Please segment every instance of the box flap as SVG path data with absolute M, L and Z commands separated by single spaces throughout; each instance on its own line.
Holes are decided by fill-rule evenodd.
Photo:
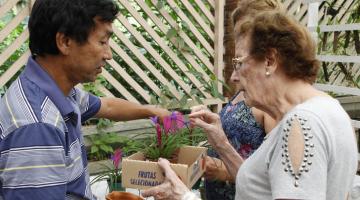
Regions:
M 202 175 L 205 171 L 206 163 L 206 157 L 207 153 L 205 149 L 200 155 L 199 154 L 196 160 L 188 167 L 188 188 L 191 188 L 197 181 Z
M 143 161 L 145 157 L 143 153 L 142 152 L 138 152 L 136 153 L 135 153 L 128 157 L 124 158 L 125 159 L 138 160 L 142 160 Z
M 180 149 L 178 159 L 178 163 L 180 163 L 190 165 L 196 161 L 202 153 L 207 151 L 207 148 L 203 147 L 185 146 L 181 148 Z

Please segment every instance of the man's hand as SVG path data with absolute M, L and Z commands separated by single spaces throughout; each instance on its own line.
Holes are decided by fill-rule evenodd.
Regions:
M 186 186 L 178 177 L 175 172 L 171 169 L 169 161 L 165 159 L 159 158 L 158 164 L 164 172 L 165 174 L 165 180 L 162 184 L 149 189 L 143 191 L 142 194 L 143 197 L 148 197 L 152 196 L 157 200 L 181 200 L 184 194 L 188 192 L 189 192 L 189 190 Z
M 166 109 L 158 107 L 159 106 L 147 105 L 146 106 L 150 111 L 153 115 L 154 116 L 158 116 L 160 120 L 158 121 L 163 122 L 164 118 L 171 115 L 171 112 Z
M 232 181 L 229 174 L 228 173 L 226 167 L 222 161 L 220 159 L 214 158 L 207 156 L 206 159 L 206 170 L 204 176 L 206 179 L 211 180 L 217 180 L 225 182 L 226 181 Z

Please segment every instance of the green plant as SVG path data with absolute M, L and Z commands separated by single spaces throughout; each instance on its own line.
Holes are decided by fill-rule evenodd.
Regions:
M 159 105 L 164 108 L 170 109 L 174 109 L 178 108 L 183 109 L 187 109 L 190 107 L 188 103 L 188 101 L 189 97 L 187 95 L 183 94 L 181 99 L 179 100 L 171 93 L 168 86 L 163 86 L 161 90 L 159 98 L 153 95 L 151 97 L 150 104 L 155 105 Z
M 103 118 L 99 118 L 96 124 L 97 131 L 98 129 L 101 132 L 105 129 L 113 126 L 114 125 L 114 121 L 107 119 Z
M 90 144 L 90 151 L 88 151 L 88 158 L 91 160 L 103 160 L 108 158 L 110 154 L 114 152 L 113 146 L 124 146 L 127 144 L 128 138 L 119 135 L 115 133 L 102 133 L 100 134 L 96 134 L 85 137 L 89 140 Z
M 109 166 L 105 165 L 102 165 L 104 169 L 104 172 L 100 174 L 93 179 L 90 184 L 94 184 L 94 183 L 105 179 L 106 180 L 108 181 L 109 189 L 110 193 L 111 191 L 120 190 L 125 190 L 121 186 L 122 177 L 121 164 L 123 154 L 122 150 L 120 148 L 116 149 L 111 157 L 112 163 L 114 165 Z
M 100 91 L 100 87 L 101 85 L 105 85 L 107 84 L 105 78 L 101 76 L 98 76 L 95 82 L 85 83 L 83 83 L 83 88 L 84 90 L 93 94 L 99 97 L 101 97 L 105 96 L 101 90 Z
M 188 26 L 185 21 L 181 21 L 176 27 L 173 27 L 168 30 L 166 34 L 166 36 L 169 40 L 173 40 L 173 42 L 176 48 L 183 52 L 187 52 L 189 53 L 193 51 L 185 42 L 185 41 L 182 36 L 180 36 L 181 33 L 183 29 L 182 27 L 188 27 Z
M 203 74 L 191 68 L 191 69 L 187 72 L 193 74 L 200 82 L 205 91 L 210 94 L 215 98 L 218 98 L 222 100 L 223 102 L 225 99 L 223 95 L 222 95 L 218 89 L 218 86 L 217 86 L 219 82 L 223 85 L 226 90 L 230 90 L 230 87 L 223 81 L 219 79 L 213 74 L 211 74 L 210 79 L 209 81 L 206 81 Z M 200 92 L 201 91 L 196 90 L 191 92 L 195 95 L 198 97 Z M 202 103 L 201 99 L 199 98 L 197 98 L 197 102 Z
M 169 109 L 176 109 L 187 110 L 196 103 L 197 104 L 204 104 L 201 92 L 197 89 L 192 89 L 191 92 L 192 98 L 185 94 L 183 94 L 179 101 L 173 94 L 172 94 L 167 86 L 163 86 L 160 94 L 159 98 L 153 95 L 151 97 L 150 104 L 156 105 L 160 105 L 162 107 Z M 210 80 L 206 81 L 202 73 L 198 72 L 194 69 L 190 69 L 188 72 L 195 76 L 199 80 L 202 85 L 201 88 L 204 88 L 204 91 L 210 94 L 215 98 L 225 101 L 225 98 L 219 90 L 217 85 L 219 82 L 223 85 L 225 89 L 230 90 L 230 88 L 224 81 L 220 80 L 213 74 L 210 76 Z M 190 103 L 189 99 L 193 99 L 195 101 Z
M 321 32 L 319 25 L 317 32 L 319 36 L 318 53 L 324 55 L 341 55 L 348 56 L 360 53 L 360 43 L 358 30 L 352 30 L 328 32 Z M 356 68 L 356 63 L 328 62 L 322 62 L 322 73 L 319 74 L 318 78 L 318 82 L 323 83 L 341 83 L 341 85 L 360 88 L 360 75 L 352 69 Z M 322 24 L 330 25 L 358 23 L 360 22 L 360 1 L 356 1 L 348 8 L 344 7 L 334 0 L 330 1 L 325 1 L 321 4 L 325 9 L 325 13 Z M 347 11 L 344 14 L 342 9 Z
M 28 18 L 26 18 L 20 22 L 1 42 L 0 40 L 0 52 L 4 52 L 7 48 L 9 48 L 14 41 L 27 29 Z M 17 48 L 14 52 L 9 55 L 7 55 L 6 59 L 1 63 L 0 72 L 0 76 L 2 76 L 28 49 L 28 45 L 29 41 L 27 40 Z M 10 11 L 5 14 L 6 15 L 1 14 L 0 23 L 0 30 L 1 30 L 7 26 L 14 17 L 18 14 L 18 10 L 21 10 L 19 9 L 11 9 Z M 4 86 L 1 86 L 0 91 L 0 96 L 5 92 L 8 86 L 16 79 L 19 74 L 19 72 L 18 72 L 5 83 Z M 19 8 L 23 7 L 22 3 L 18 1 L 18 6 Z M 0 56 L 4 56 L 6 55 L 2 55 Z M 21 68 L 20 71 L 22 70 Z

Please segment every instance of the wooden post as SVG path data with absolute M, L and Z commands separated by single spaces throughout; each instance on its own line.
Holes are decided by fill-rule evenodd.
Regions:
M 215 3 L 215 33 L 214 48 L 215 52 L 214 61 L 214 73 L 219 80 L 224 80 L 223 75 L 224 64 L 223 62 L 224 48 L 223 44 L 224 30 L 224 10 L 225 0 L 216 0 Z M 222 84 L 219 82 L 217 86 L 220 93 L 223 94 L 222 88 Z M 222 106 L 222 104 L 217 104 L 217 109 L 216 107 L 217 112 L 221 110 Z
M 317 43 L 318 35 L 316 31 L 316 27 L 318 26 L 318 20 L 319 6 L 321 1 L 317 1 L 315 0 L 313 1 L 309 1 L 308 12 L 308 25 L 307 23 L 308 28 L 312 29 L 312 34 L 313 38 Z
M 29 13 L 31 13 L 32 8 L 35 1 L 36 0 L 28 0 L 28 3 Z

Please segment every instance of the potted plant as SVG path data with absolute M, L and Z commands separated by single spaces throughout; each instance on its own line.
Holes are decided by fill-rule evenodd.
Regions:
M 176 163 L 177 157 L 178 149 L 183 146 L 188 145 L 196 146 L 201 141 L 207 140 L 201 129 L 197 128 L 190 128 L 188 122 L 182 114 L 182 113 L 174 111 L 170 116 L 164 117 L 162 121 L 157 117 L 152 117 L 151 120 L 155 126 L 156 131 L 156 135 L 146 142 L 144 144 L 141 150 L 145 156 L 147 160 L 155 161 L 159 158 L 166 158 L 171 162 Z
M 121 171 L 122 151 L 119 147 L 118 149 L 116 149 L 111 157 L 111 158 L 113 165 L 110 166 L 104 165 L 103 166 L 105 170 L 100 174 L 92 180 L 91 184 L 106 179 L 108 183 L 109 188 L 109 192 L 116 191 L 125 191 L 125 188 L 122 187 L 121 180 L 122 171 Z
M 196 180 L 200 178 L 205 169 L 206 148 L 199 146 L 199 142 L 206 141 L 206 137 L 201 128 L 190 128 L 188 121 L 180 112 L 173 112 L 172 114 L 162 119 L 153 116 L 151 119 L 154 125 L 155 133 L 140 144 L 140 146 L 137 146 L 135 152 L 124 159 L 123 164 L 123 185 L 130 188 L 144 189 L 161 184 L 164 178 L 157 163 L 158 158 L 163 158 L 168 159 L 181 180 L 189 187 L 193 186 Z

